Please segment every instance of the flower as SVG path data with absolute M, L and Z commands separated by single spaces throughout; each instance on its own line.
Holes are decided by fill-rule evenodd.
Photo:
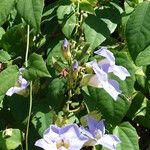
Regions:
M 88 63 L 90 65 L 91 65 L 95 73 L 90 79 L 88 83 L 88 85 L 100 88 L 102 88 L 115 100 L 117 100 L 118 96 L 121 92 L 118 82 L 114 80 L 109 80 L 108 77 L 108 73 L 112 72 L 114 75 L 118 76 L 121 80 L 125 80 L 126 78 L 126 77 L 130 76 L 130 75 L 126 68 L 122 66 L 115 65 L 115 58 L 112 52 L 111 52 L 106 48 L 102 48 L 99 50 L 94 52 L 97 54 L 106 58 L 102 60 L 97 62 L 97 60 L 94 60 Z
M 87 140 L 88 138 L 81 134 L 80 131 L 79 127 L 75 124 L 69 124 L 71 125 L 67 125 L 61 128 L 55 125 L 50 125 L 50 126 L 44 133 L 43 139 L 38 139 L 40 140 L 36 141 L 35 145 L 44 149 L 45 150 L 80 150 L 84 144 Z
M 7 96 L 11 96 L 15 93 L 17 93 L 23 91 L 25 88 L 26 90 L 26 88 L 29 84 L 29 82 L 25 80 L 22 76 L 23 75 L 21 75 L 20 75 L 17 82 L 15 86 L 10 88 L 6 93 Z M 22 73 L 24 70 L 24 68 L 20 68 L 20 70 L 19 68 L 20 74 L 22 74 Z
M 88 83 L 88 85 L 93 86 L 98 88 L 102 88 L 115 100 L 117 100 L 118 95 L 122 92 L 120 91 L 118 82 L 114 80 L 109 80 L 108 78 L 108 74 L 101 69 L 98 65 L 98 64 L 96 60 L 95 60 L 91 62 L 90 63 L 95 73 L 95 75 L 93 75 L 90 79 Z
M 85 146 L 90 146 L 99 145 L 99 144 L 111 150 L 116 150 L 116 145 L 120 143 L 121 142 L 119 138 L 117 136 L 109 134 L 105 134 L 105 131 L 104 120 L 102 120 L 99 122 L 98 122 L 94 119 L 90 117 L 85 118 L 87 119 L 88 125 L 88 129 L 86 129 L 82 127 L 81 130 L 85 135 L 89 137 L 89 139 L 85 144 Z

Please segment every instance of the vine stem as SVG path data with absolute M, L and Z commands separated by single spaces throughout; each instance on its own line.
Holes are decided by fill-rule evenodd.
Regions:
M 30 83 L 30 95 L 29 99 L 30 97 L 29 108 L 28 117 L 26 129 L 26 135 L 25 140 L 26 146 L 26 150 L 28 150 L 28 140 L 29 132 L 30 120 L 31 116 L 32 104 L 32 80 Z M 29 47 L 29 40 L 30 36 L 29 38 L 30 31 L 30 27 L 31 26 L 27 25 L 27 40 L 26 49 L 25 62 L 25 66 L 28 67 L 28 61 Z

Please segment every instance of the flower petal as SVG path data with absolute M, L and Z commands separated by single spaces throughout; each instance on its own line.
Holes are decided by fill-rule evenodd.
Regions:
M 65 139 L 69 141 L 69 150 L 79 150 L 83 147 L 84 143 L 88 140 L 88 138 L 81 134 L 79 127 L 75 124 L 70 124 L 72 125 L 68 125 L 62 128 L 61 127 L 61 132 L 60 134 L 62 139 Z
M 22 90 L 20 87 L 11 87 L 6 93 L 7 96 L 12 96 L 13 94 L 18 92 Z
M 60 133 L 60 128 L 55 125 L 51 125 L 44 133 L 44 136 L 43 137 L 45 141 L 49 142 L 50 141 L 55 142 L 60 138 L 59 131 Z
M 45 150 L 57 150 L 56 145 L 57 144 L 51 143 L 53 142 L 48 143 L 43 139 L 39 139 L 39 140 L 35 142 L 35 146 L 37 146 L 43 148 Z
M 111 84 L 108 82 L 103 82 L 103 87 L 108 94 L 115 100 L 117 100 L 118 96 L 121 92 L 118 92 L 112 84 L 111 82 Z
M 131 75 L 130 74 L 126 68 L 122 66 L 119 66 L 115 65 L 110 67 L 109 72 L 112 72 L 122 80 L 123 80 L 127 79 L 125 78 Z
M 100 81 L 99 83 L 98 77 L 96 75 L 92 75 L 94 76 L 91 76 L 90 81 L 89 79 L 88 85 L 99 88 L 102 88 L 102 85 Z
M 111 65 L 115 64 L 115 58 L 112 52 L 111 52 L 105 47 L 104 47 L 100 49 L 94 52 L 94 53 L 104 57 L 108 59 L 108 60 Z
M 120 143 L 120 141 L 118 137 L 113 135 L 104 135 L 101 139 L 97 141 L 97 145 L 100 144 L 105 147 L 110 149 L 111 150 L 116 150 L 116 145 Z

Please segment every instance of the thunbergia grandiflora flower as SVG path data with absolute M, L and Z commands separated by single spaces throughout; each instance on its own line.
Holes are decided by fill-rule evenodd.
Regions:
M 109 134 L 105 134 L 105 131 L 104 120 L 102 120 L 98 122 L 94 119 L 90 117 L 87 117 L 88 129 L 86 129 L 82 127 L 81 130 L 82 131 L 84 135 L 85 135 L 90 139 L 83 145 L 88 146 L 92 146 L 99 145 L 99 144 L 111 150 L 116 150 L 116 145 L 120 143 L 121 142 L 119 138 L 117 136 Z
M 6 93 L 7 96 L 11 96 L 15 93 L 18 93 L 22 91 L 27 88 L 27 87 L 29 84 L 29 82 L 25 80 L 22 76 L 22 72 L 24 71 L 24 68 L 20 68 L 19 70 L 20 74 L 18 80 L 19 81 L 17 81 L 15 86 L 10 88 Z
M 43 139 L 38 139 L 40 140 L 36 141 L 35 145 L 44 149 L 45 150 L 80 150 L 84 144 L 88 139 L 88 138 L 81 134 L 79 127 L 75 124 L 69 124 L 71 125 L 67 125 L 61 128 L 55 125 L 50 125 L 50 126 L 44 133 Z
M 108 73 L 112 72 L 114 75 L 118 76 L 121 80 L 125 80 L 126 78 L 126 77 L 130 76 L 130 75 L 126 68 L 122 66 L 119 66 L 115 64 L 115 58 L 112 52 L 111 52 L 106 48 L 102 48 L 99 50 L 94 52 L 94 53 L 104 57 L 106 58 L 100 61 L 94 60 L 88 63 L 93 69 L 95 74 L 92 76 L 91 77 L 88 83 L 88 85 L 100 88 L 102 88 L 115 100 L 117 100 L 118 96 L 121 92 L 118 82 L 114 80 L 110 80 L 108 77 Z

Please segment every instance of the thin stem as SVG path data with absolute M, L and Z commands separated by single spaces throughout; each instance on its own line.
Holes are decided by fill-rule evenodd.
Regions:
M 26 130 L 26 150 L 28 150 L 28 138 L 29 132 L 30 120 L 31 116 L 32 104 L 32 80 L 30 83 L 30 98 L 29 109 L 28 118 Z
M 31 26 L 27 25 L 27 39 L 26 50 L 25 61 L 25 65 L 27 68 L 28 65 L 28 61 L 27 63 L 28 59 L 29 47 L 29 37 L 30 31 L 29 33 L 30 27 Z
M 26 131 L 25 144 L 26 142 L 26 150 L 28 150 L 28 143 L 29 129 L 31 115 L 32 105 L 32 80 L 30 83 L 30 97 L 29 108 L 28 117 Z M 30 36 L 29 38 L 30 32 L 30 27 L 28 24 L 27 29 L 27 40 L 26 49 L 25 62 L 25 66 L 28 67 L 28 61 L 29 47 L 29 40 Z

